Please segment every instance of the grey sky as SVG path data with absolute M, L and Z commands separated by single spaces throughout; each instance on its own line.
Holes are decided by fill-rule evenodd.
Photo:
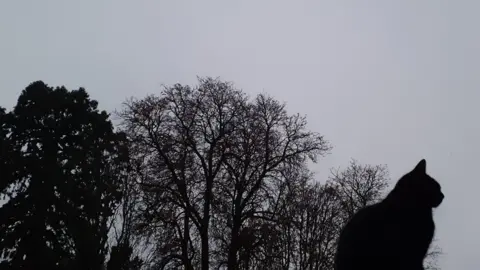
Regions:
M 287 103 L 290 111 L 308 115 L 311 128 L 324 134 L 335 145 L 332 154 L 314 167 L 320 180 L 325 180 L 329 167 L 346 166 L 351 156 L 363 163 L 388 164 L 393 180 L 413 167 L 421 158 L 426 158 L 429 173 L 440 181 L 447 198 L 436 213 L 438 241 L 445 253 L 441 260 L 442 269 L 478 270 L 480 266 L 478 250 L 480 221 L 476 204 L 480 204 L 478 170 L 480 146 L 479 107 L 480 95 L 479 57 L 480 39 L 478 30 L 480 1 L 389 1 L 385 0 L 373 1 L 270 1 L 264 0 L 220 1 L 129 1 L 125 0 L 43 1 L 1 1 L 0 6 L 0 105 L 11 107 L 22 89 L 34 80 L 43 80 L 51 86 L 65 85 L 69 88 L 85 87 L 104 109 L 115 109 L 128 96 L 141 96 L 157 91 L 162 83 L 195 83 L 196 75 L 211 76 L 233 81 L 251 95 L 264 91 Z

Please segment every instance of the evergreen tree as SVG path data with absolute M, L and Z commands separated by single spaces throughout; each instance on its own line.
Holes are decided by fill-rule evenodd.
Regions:
M 102 269 L 107 251 L 108 232 L 114 209 L 120 198 L 118 184 L 127 171 L 128 153 L 123 134 L 115 132 L 106 112 L 97 110 L 97 102 L 91 99 L 84 89 L 69 91 L 63 87 L 52 88 L 40 81 L 31 84 L 22 92 L 14 109 L 10 112 L 0 114 L 1 118 L 0 188 L 6 202 L 0 209 L 0 250 L 4 261 L 0 264 L 0 269 Z

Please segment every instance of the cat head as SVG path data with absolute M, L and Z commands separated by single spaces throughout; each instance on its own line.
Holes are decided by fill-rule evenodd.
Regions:
M 423 158 L 416 166 L 414 169 L 402 177 L 396 184 L 395 189 L 408 198 L 404 198 L 412 202 L 419 207 L 424 207 L 435 208 L 439 206 L 442 202 L 444 198 L 444 194 L 442 193 L 440 184 L 433 178 L 426 173 L 426 162 Z

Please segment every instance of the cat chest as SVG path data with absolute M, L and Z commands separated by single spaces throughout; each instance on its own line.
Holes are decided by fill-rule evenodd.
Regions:
M 429 243 L 434 236 L 435 226 L 432 218 L 428 217 L 421 217 L 413 216 L 407 217 L 403 216 L 398 216 L 396 217 L 392 217 L 389 219 L 385 219 L 379 222 L 380 227 L 374 226 L 376 231 L 381 233 L 380 238 L 386 239 L 390 239 L 396 242 L 405 242 L 406 244 L 416 242 Z M 372 231 L 372 233 L 376 233 Z

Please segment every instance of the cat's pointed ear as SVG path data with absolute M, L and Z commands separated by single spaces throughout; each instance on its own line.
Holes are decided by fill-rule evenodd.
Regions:
M 413 171 L 416 173 L 418 173 L 425 174 L 426 172 L 426 160 L 424 159 L 422 159 L 416 166 Z

